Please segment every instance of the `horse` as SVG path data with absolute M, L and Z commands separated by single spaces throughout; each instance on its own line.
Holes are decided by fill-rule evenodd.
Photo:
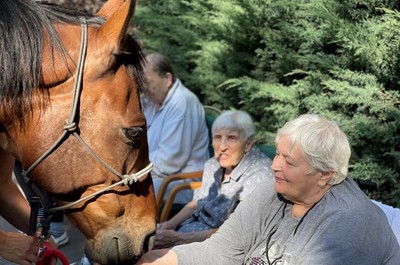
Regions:
M 148 156 L 146 121 L 140 105 L 140 94 L 144 82 L 143 71 L 144 58 L 138 43 L 127 31 L 136 6 L 136 0 L 108 0 L 94 16 L 52 4 L 25 0 L 0 0 L 0 26 L 3 36 L 0 41 L 1 80 L 0 85 L 0 149 L 14 156 L 23 165 L 25 177 L 39 190 L 51 197 L 56 205 L 50 211 L 63 211 L 69 219 L 86 237 L 85 252 L 88 258 L 101 264 L 133 264 L 144 252 L 151 249 L 156 227 L 156 209 L 154 192 L 150 175 L 151 165 Z

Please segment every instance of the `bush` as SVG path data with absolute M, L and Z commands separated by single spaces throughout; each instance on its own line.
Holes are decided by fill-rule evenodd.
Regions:
M 395 206 L 400 206 L 399 186 L 400 178 L 400 112 L 399 108 L 400 46 L 400 27 L 399 2 L 394 0 L 356 1 L 315 0 L 311 1 L 238 0 L 223 1 L 215 0 L 190 1 L 164 0 L 144 0 L 139 2 L 136 20 L 139 36 L 148 51 L 159 51 L 169 56 L 177 68 L 178 75 L 204 102 L 225 109 L 233 108 L 247 110 L 256 120 L 259 136 L 267 138 L 272 144 L 274 132 L 287 121 L 303 113 L 318 113 L 337 121 L 348 135 L 352 145 L 350 174 L 354 177 L 376 181 L 380 191 L 373 197 Z

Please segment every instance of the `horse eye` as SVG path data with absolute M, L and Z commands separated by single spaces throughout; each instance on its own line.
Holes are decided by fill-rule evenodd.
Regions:
M 144 131 L 142 127 L 134 127 L 130 128 L 126 128 L 125 127 L 124 132 L 127 138 L 133 142 L 133 143 L 141 138 L 142 136 L 143 131 Z

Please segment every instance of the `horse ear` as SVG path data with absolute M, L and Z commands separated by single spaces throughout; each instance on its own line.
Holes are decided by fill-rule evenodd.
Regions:
M 123 0 L 109 0 L 104 4 L 102 8 L 98 11 L 97 16 L 104 17 L 108 19 L 125 1 Z
M 108 20 L 100 27 L 98 37 L 101 39 L 105 39 L 108 41 L 112 40 L 112 42 L 118 46 L 122 39 L 126 33 L 130 20 L 134 13 L 136 5 L 136 0 L 109 0 L 99 11 L 96 15 L 104 17 Z

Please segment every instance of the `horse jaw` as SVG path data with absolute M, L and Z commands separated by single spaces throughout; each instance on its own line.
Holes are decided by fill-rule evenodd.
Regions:
M 143 187 L 149 187 L 148 183 L 152 182 L 150 174 L 142 183 L 135 183 L 129 192 L 125 187 L 115 188 L 113 192 L 106 193 L 98 197 L 95 201 L 87 202 L 79 211 L 69 210 L 66 211 L 67 215 L 70 220 L 77 228 L 83 232 L 87 239 L 85 246 L 85 254 L 91 259 L 101 264 L 133 264 L 146 252 L 152 248 L 154 240 L 156 226 L 154 220 L 149 212 L 154 211 L 153 207 L 155 204 L 154 192 L 152 188 L 148 188 L 145 201 L 132 195 L 117 196 L 118 193 L 135 193 L 135 189 L 143 191 Z M 88 193 L 93 193 L 98 189 L 93 186 L 88 189 Z M 140 222 L 135 223 L 135 220 L 140 220 Z M 142 225 L 144 223 L 153 225 Z M 120 213 L 114 210 L 119 209 Z

